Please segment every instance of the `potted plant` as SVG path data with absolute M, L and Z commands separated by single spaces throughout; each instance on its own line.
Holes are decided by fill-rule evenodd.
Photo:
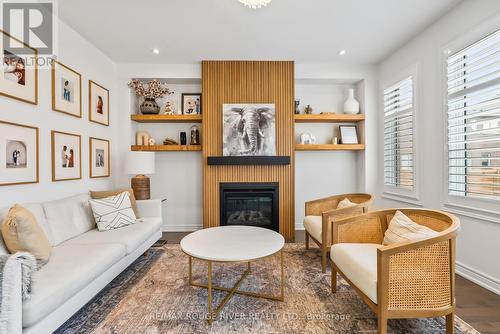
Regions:
M 166 95 L 174 94 L 169 88 L 165 87 L 165 84 L 155 79 L 145 83 L 137 79 L 133 79 L 129 82 L 128 86 L 134 89 L 136 95 L 144 98 L 144 100 L 140 106 L 140 110 L 142 114 L 159 114 L 160 108 L 155 99 L 160 98 Z

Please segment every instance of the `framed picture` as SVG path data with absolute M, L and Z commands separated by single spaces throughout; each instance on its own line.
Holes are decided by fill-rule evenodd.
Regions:
M 276 151 L 275 111 L 275 104 L 223 104 L 223 156 L 276 156 Z
M 89 121 L 97 123 L 104 125 L 109 126 L 109 90 L 91 80 L 89 80 Z
M 52 157 L 52 181 L 60 181 L 81 179 L 81 170 L 82 166 L 81 161 L 81 136 L 79 135 L 52 130 L 51 133 Z
M 19 40 L 0 30 L 2 35 L 0 39 L 0 46 L 3 56 L 2 69 L 3 75 L 0 75 L 0 94 L 8 97 L 36 105 L 38 102 L 38 73 L 37 58 L 38 54 L 37 50 Z M 9 45 L 4 45 L 8 40 L 18 44 L 22 43 L 25 47 L 22 55 L 15 52 Z
M 81 75 L 77 72 L 59 62 L 54 60 L 52 64 L 52 109 L 55 111 L 61 112 L 72 116 L 82 118 L 81 101 Z
M 24 125 L 0 121 L 0 186 L 20 184 L 35 183 L 39 183 L 39 132 L 38 128 Z
M 102 139 L 91 137 L 89 139 L 89 148 L 90 178 L 110 177 L 110 144 L 109 140 Z
M 342 126 L 339 126 L 341 142 L 343 144 L 359 144 L 357 130 L 356 126 L 346 126 L 340 125 Z
M 202 99 L 202 94 L 200 93 L 182 93 L 182 114 L 188 115 L 192 115 L 201 114 L 202 112 L 201 108 L 202 104 L 201 105 Z

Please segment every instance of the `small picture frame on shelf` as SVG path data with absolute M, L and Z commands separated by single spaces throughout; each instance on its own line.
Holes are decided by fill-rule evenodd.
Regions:
M 357 127 L 352 125 L 340 125 L 339 128 L 340 134 L 341 144 L 359 144 L 358 136 L 357 131 Z
M 200 93 L 182 93 L 181 98 L 182 96 L 182 114 L 185 115 L 198 115 L 202 113 L 202 104 L 201 106 L 202 98 L 202 94 Z

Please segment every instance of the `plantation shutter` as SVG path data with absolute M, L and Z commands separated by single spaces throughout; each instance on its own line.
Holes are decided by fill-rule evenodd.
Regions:
M 413 116 L 414 112 L 413 91 L 413 76 L 409 77 L 384 90 L 384 185 L 408 189 L 413 189 L 414 185 L 414 162 L 413 139 Z
M 458 196 L 496 199 L 500 199 L 500 30 L 461 51 L 448 57 L 447 62 L 447 78 L 448 96 L 447 100 L 448 118 L 448 186 L 449 194 Z

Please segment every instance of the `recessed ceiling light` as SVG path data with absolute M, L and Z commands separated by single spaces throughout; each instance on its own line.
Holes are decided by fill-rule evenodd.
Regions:
M 447 55 L 451 54 L 452 51 L 450 49 L 446 49 L 445 51 L 444 49 L 444 53 Z
M 344 49 L 341 50 L 337 53 L 342 56 L 346 54 L 348 52 Z
M 155 54 L 159 54 L 160 53 L 159 49 L 155 48 L 151 51 Z

